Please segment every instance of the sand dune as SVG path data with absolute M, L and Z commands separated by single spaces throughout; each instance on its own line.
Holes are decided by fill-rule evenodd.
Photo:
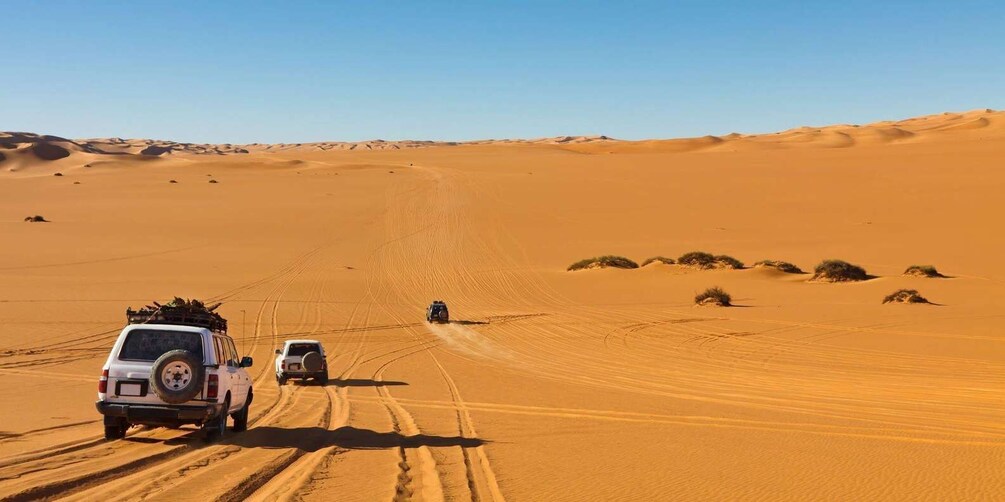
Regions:
M 996 500 L 1005 497 L 1001 466 L 1005 448 L 1004 248 L 1001 156 L 1005 142 L 1003 114 L 984 110 L 870 124 L 801 128 L 769 134 L 628 142 L 593 136 L 461 143 L 396 142 L 206 145 L 115 138 L 79 140 L 15 133 L 0 134 L 0 226 L 5 244 L 0 252 L 0 407 L 0 499 L 443 500 Z M 105 443 L 93 404 L 99 371 L 123 321 L 123 310 L 179 295 L 219 302 L 240 350 L 253 356 L 254 399 L 248 431 L 208 445 L 194 429 L 132 429 L 124 441 Z M 286 338 L 318 338 L 326 344 L 332 381 L 326 386 L 277 385 L 269 370 L 274 348 Z M 747 262 L 745 270 L 699 269 L 659 263 L 639 268 L 565 271 L 575 260 L 614 253 L 638 261 L 705 249 Z M 819 261 L 833 257 L 861 265 L 875 279 L 830 284 L 752 264 L 765 259 L 789 261 L 810 273 Z M 695 308 L 694 294 L 716 285 L 729 292 L 736 307 Z M 426 325 L 422 311 L 433 298 L 446 300 L 456 323 Z M 883 297 L 899 289 L 917 290 L 935 304 L 882 304 Z M 934 264 L 946 279 L 902 275 L 913 264 Z M 24 223 L 34 213 L 52 223 Z
M 63 165 L 81 166 L 103 155 L 121 155 L 158 157 L 168 155 L 193 156 L 214 155 L 218 156 L 254 153 L 302 153 L 336 151 L 376 151 L 453 146 L 498 145 L 528 145 L 551 146 L 584 153 L 661 153 L 707 151 L 738 151 L 754 149 L 821 148 L 843 148 L 861 145 L 879 145 L 904 142 L 943 141 L 951 142 L 1005 138 L 1005 113 L 984 109 L 961 113 L 949 113 L 862 125 L 838 125 L 822 127 L 801 127 L 775 133 L 745 135 L 736 133 L 720 136 L 662 140 L 626 141 L 603 136 L 564 136 L 534 139 L 482 140 L 466 142 L 402 141 L 324 142 L 285 144 L 197 144 L 145 139 L 99 138 L 76 140 L 26 133 L 0 133 L 0 167 L 11 173 L 33 167 L 38 163 L 66 159 Z

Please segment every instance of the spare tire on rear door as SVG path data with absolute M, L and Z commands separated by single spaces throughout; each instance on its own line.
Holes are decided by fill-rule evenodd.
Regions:
M 189 401 L 199 393 L 203 386 L 204 368 L 201 361 L 191 352 L 184 350 L 173 350 L 165 353 L 155 360 L 152 367 L 150 381 L 155 393 L 165 402 L 171 404 L 179 404 Z
M 305 372 L 313 373 L 318 372 L 322 369 L 322 358 L 319 352 L 315 351 L 310 351 L 303 355 L 302 358 L 301 365 Z

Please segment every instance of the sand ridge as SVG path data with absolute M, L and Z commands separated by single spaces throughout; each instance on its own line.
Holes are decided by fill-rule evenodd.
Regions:
M 624 141 L 604 136 L 565 136 L 531 139 L 476 140 L 463 142 L 406 140 L 398 141 L 325 142 L 262 144 L 199 144 L 147 139 L 97 138 L 75 140 L 31 133 L 0 132 L 0 169 L 9 172 L 31 172 L 32 168 L 56 161 L 62 166 L 79 167 L 108 156 L 156 157 L 169 156 L 219 156 L 269 152 L 298 154 L 317 152 L 402 150 L 413 148 L 504 145 L 523 145 L 561 148 L 582 153 L 661 153 L 707 151 L 741 151 L 751 149 L 826 148 L 844 148 L 862 145 L 877 145 L 926 141 L 946 141 L 991 140 L 1005 137 L 1005 112 L 985 109 L 959 113 L 947 113 L 861 125 L 835 125 L 823 127 L 803 127 L 767 134 L 741 134 L 662 140 Z

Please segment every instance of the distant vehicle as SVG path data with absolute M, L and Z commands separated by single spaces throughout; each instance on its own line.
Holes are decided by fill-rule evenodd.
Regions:
M 250 406 L 253 400 L 252 382 L 245 368 L 252 367 L 252 357 L 239 358 L 233 339 L 227 335 L 227 321 L 200 302 L 177 299 L 166 305 L 155 304 L 137 311 L 127 309 L 128 324 L 121 332 L 104 364 L 98 386 L 97 410 L 104 416 L 105 439 L 122 439 L 130 426 L 137 425 L 176 427 L 185 424 L 197 424 L 204 430 L 207 439 L 219 438 L 225 434 L 228 416 L 233 417 L 233 431 L 246 431 Z
M 427 308 L 426 317 L 427 322 L 432 322 L 445 323 L 449 322 L 449 314 L 447 306 L 444 301 L 436 300 Z
M 305 381 L 311 378 L 323 385 L 328 383 L 328 371 L 325 352 L 321 342 L 314 340 L 287 340 L 282 348 L 275 351 L 277 355 L 275 362 L 276 380 L 279 385 L 283 385 L 291 378 L 298 378 Z

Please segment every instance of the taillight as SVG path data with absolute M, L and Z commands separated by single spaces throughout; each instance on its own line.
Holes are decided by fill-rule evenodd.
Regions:
M 214 374 L 209 374 L 207 381 L 207 398 L 217 398 L 218 394 L 219 383 L 218 379 L 218 375 Z
M 284 370 L 286 369 L 286 366 L 285 361 L 282 361 L 281 364 L 281 369 Z
M 107 387 L 109 372 L 107 369 L 104 369 L 99 379 L 98 386 L 98 393 L 107 393 Z

